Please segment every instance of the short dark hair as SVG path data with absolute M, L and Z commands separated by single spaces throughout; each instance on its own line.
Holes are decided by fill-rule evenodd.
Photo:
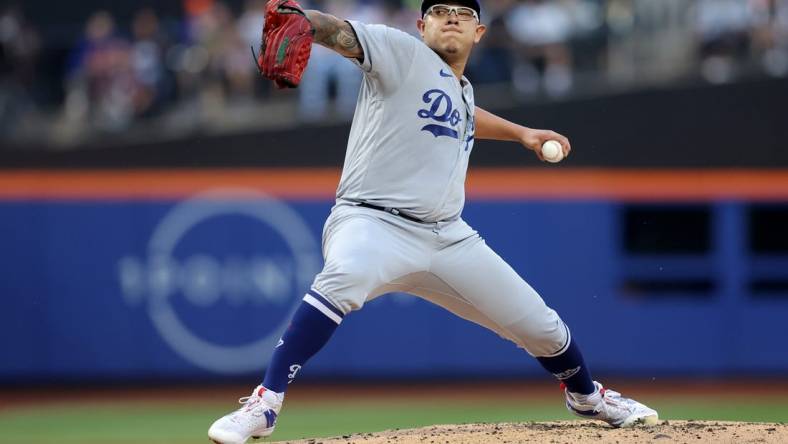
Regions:
M 479 17 L 481 17 L 481 13 L 480 6 L 478 0 L 446 0 L 442 1 L 438 0 L 424 0 L 421 5 L 421 9 L 422 17 L 425 15 L 427 10 L 432 6 L 436 4 L 448 3 L 461 5 L 466 6 L 476 11 Z

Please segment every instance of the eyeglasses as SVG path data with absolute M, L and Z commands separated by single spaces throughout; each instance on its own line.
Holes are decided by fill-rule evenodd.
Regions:
M 435 17 L 440 18 L 449 17 L 452 12 L 454 12 L 459 21 L 469 21 L 473 19 L 479 20 L 478 14 L 474 9 L 462 6 L 453 6 L 442 4 L 435 4 L 426 11 L 425 15 L 432 15 Z

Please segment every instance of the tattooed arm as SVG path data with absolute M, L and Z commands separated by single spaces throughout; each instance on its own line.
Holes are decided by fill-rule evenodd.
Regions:
M 307 10 L 305 13 L 315 29 L 314 41 L 319 44 L 335 51 L 341 55 L 348 58 L 356 58 L 363 63 L 364 57 L 364 52 L 353 29 L 350 24 L 331 15 L 314 10 Z

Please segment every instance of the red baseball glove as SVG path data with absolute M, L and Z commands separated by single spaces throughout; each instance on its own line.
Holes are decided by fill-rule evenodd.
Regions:
M 315 31 L 303 10 L 296 0 L 269 0 L 266 7 L 265 20 L 260 51 L 257 57 L 257 64 L 260 71 L 265 77 L 275 82 L 277 88 L 294 88 L 298 86 L 309 59 Z

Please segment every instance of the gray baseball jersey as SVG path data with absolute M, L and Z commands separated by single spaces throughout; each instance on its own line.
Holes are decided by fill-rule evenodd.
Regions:
M 310 292 L 304 299 L 337 323 L 349 312 L 360 309 L 367 301 L 389 292 L 405 292 L 421 297 L 445 308 L 459 316 L 489 328 L 536 356 L 551 356 L 563 353 L 570 341 L 569 331 L 556 313 L 460 216 L 464 201 L 464 182 L 474 134 L 474 107 L 472 87 L 465 77 L 460 83 L 439 56 L 420 41 L 400 31 L 383 26 L 351 22 L 366 55 L 361 67 L 365 74 L 356 109 L 337 201 L 325 225 L 323 235 L 324 268 L 316 277 Z M 396 209 L 425 222 L 417 222 L 387 212 L 356 205 L 359 201 Z
M 360 66 L 365 73 L 349 138 L 344 168 L 337 194 L 337 198 L 352 201 L 363 201 L 380 206 L 394 208 L 419 219 L 427 221 L 451 220 L 458 217 L 464 205 L 464 185 L 468 163 L 474 140 L 474 99 L 472 86 L 464 76 L 461 83 L 449 67 L 434 51 L 412 36 L 401 31 L 381 25 L 369 25 L 350 21 L 364 50 L 364 59 Z

